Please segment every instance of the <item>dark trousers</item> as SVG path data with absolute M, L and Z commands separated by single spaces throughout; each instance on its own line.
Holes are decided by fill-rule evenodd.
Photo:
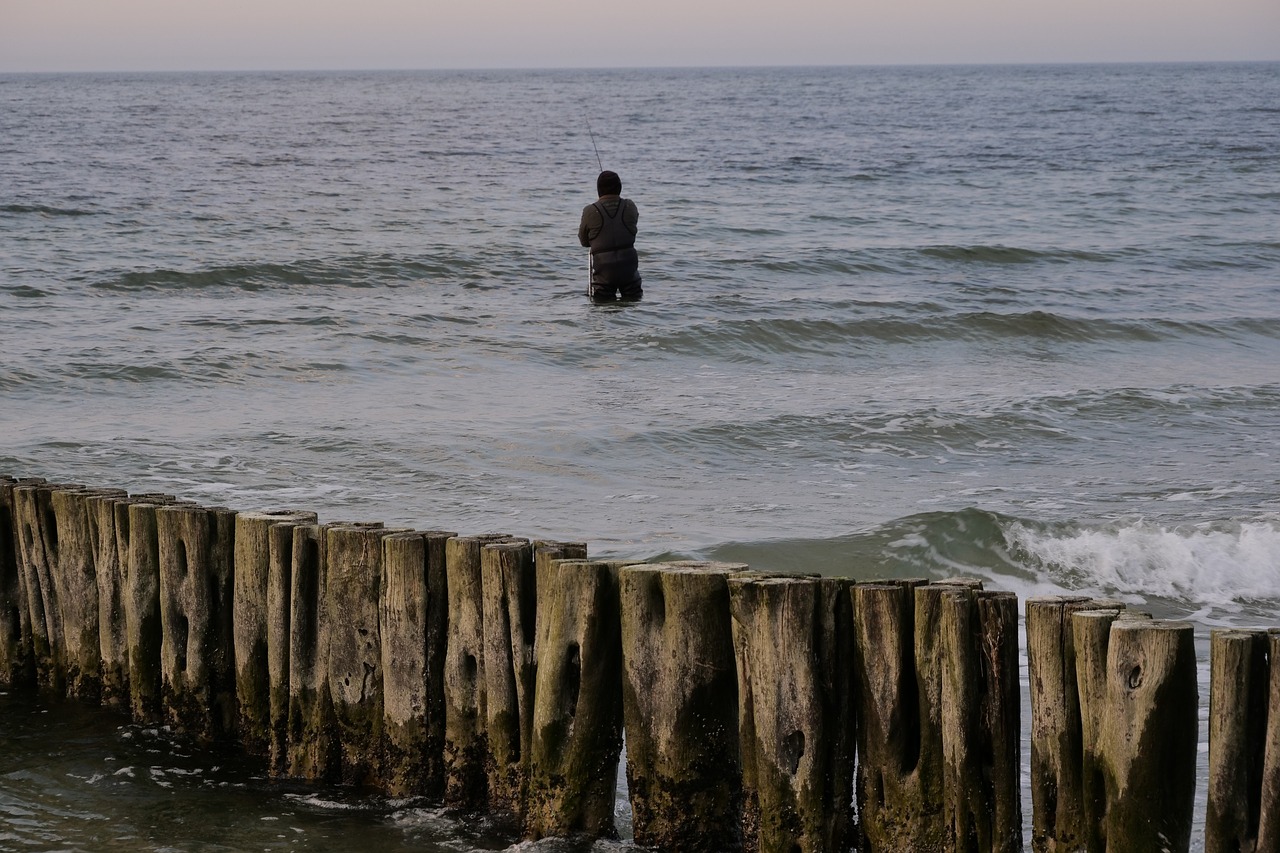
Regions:
M 592 273 L 590 291 L 591 299 L 599 301 L 612 301 L 620 297 L 624 300 L 636 300 L 642 297 L 641 278 L 638 271 L 638 255 L 633 247 L 596 253 L 592 257 Z
M 615 301 L 620 298 L 626 301 L 640 300 L 643 294 L 641 279 L 636 279 L 635 281 L 620 285 L 599 283 L 593 282 L 590 289 L 590 296 L 593 301 L 606 302 Z

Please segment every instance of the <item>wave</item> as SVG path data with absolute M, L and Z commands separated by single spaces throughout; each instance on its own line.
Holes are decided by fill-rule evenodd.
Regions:
M 697 555 L 709 559 L 745 562 L 755 570 L 844 576 L 862 580 L 915 577 L 931 580 L 970 575 L 990 581 L 990 588 L 1012 590 L 1023 596 L 1070 592 L 1117 597 L 1135 604 L 1166 604 L 1181 613 L 1215 611 L 1264 618 L 1280 603 L 1280 577 L 1274 569 L 1280 561 L 1280 514 L 1214 521 L 1181 526 L 1134 520 L 1095 524 L 1072 522 L 1049 523 L 973 508 L 956 511 L 926 513 L 898 519 L 868 531 L 825 539 L 792 539 L 722 544 Z
M 1243 604 L 1280 601 L 1280 579 L 1274 567 L 1280 563 L 1280 515 L 1252 519 L 1205 523 L 1182 527 L 1145 522 L 1113 523 L 1096 527 L 1044 525 L 1014 520 L 1003 529 L 1012 558 L 1047 578 L 1072 589 L 1098 589 L 1107 593 L 1155 597 L 1229 608 Z
M 36 204 L 6 204 L 0 206 L 0 213 L 20 215 L 25 214 L 34 214 L 48 217 L 53 216 L 76 217 L 98 215 L 98 211 L 87 210 L 75 208 L 66 208 Z
M 236 264 L 192 270 L 159 269 L 121 272 L 91 285 L 95 289 L 120 292 L 234 289 L 252 291 L 270 288 L 343 286 L 350 287 L 400 286 L 406 283 L 445 278 L 455 280 L 466 277 L 466 270 L 475 263 L 464 261 L 420 261 L 392 258 L 358 256 L 344 259 L 322 260 L 305 260 L 286 263 Z
M 647 345 L 678 354 L 715 355 L 728 359 L 797 354 L 828 354 L 841 357 L 876 344 L 963 340 L 981 341 L 1007 339 L 1085 343 L 1096 342 L 1149 342 L 1190 338 L 1235 339 L 1246 337 L 1280 338 L 1280 318 L 1244 317 L 1192 322 L 1161 318 L 1125 318 L 1103 319 L 1074 317 L 1040 310 L 1006 313 L 985 311 L 937 314 L 926 308 L 906 307 L 916 316 L 887 314 L 883 305 L 848 305 L 844 310 L 855 317 L 789 317 L 722 319 L 688 325 L 648 339 Z
M 922 256 L 953 262 L 995 264 L 1072 263 L 1078 262 L 1103 263 L 1124 259 L 1130 253 L 1126 252 L 1111 253 L 1083 250 L 1059 249 L 1034 249 L 996 245 L 942 245 L 921 248 L 919 252 Z

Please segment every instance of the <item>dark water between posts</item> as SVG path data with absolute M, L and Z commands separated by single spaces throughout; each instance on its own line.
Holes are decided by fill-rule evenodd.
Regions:
M 741 560 L 756 568 L 873 576 L 975 575 L 1023 597 L 1072 589 L 1104 594 L 1196 624 L 1205 689 L 1208 631 L 1219 625 L 1280 625 L 1280 64 L 451 73 L 0 76 L 0 472 L 156 492 L 242 509 L 303 508 L 334 518 L 587 541 L 594 555 L 642 559 L 665 555 Z M 516 843 L 509 826 L 444 815 L 430 804 L 270 783 L 255 763 L 195 748 L 94 712 L 0 696 L 0 850 L 491 850 Z M 575 228 L 597 172 L 586 122 L 639 208 L 645 301 L 628 307 L 589 306 Z M 519 849 L 569 849 L 556 841 Z

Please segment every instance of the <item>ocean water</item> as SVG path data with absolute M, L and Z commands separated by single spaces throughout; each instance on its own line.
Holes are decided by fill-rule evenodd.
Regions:
M 1082 589 L 1195 623 L 1206 688 L 1208 631 L 1223 625 L 1280 625 L 1280 64 L 468 72 L 0 76 L 0 472 L 178 495 L 242 509 L 307 508 L 333 518 L 585 540 L 595 555 L 643 559 L 668 555 L 743 560 L 756 568 L 864 576 L 972 574 L 1024 596 Z M 432 804 L 267 782 L 254 764 L 77 708 L 0 695 L 0 850 L 499 850 L 517 842 L 510 826 L 444 814 Z M 639 206 L 643 302 L 597 306 L 585 300 L 586 256 L 574 237 L 580 208 L 594 198 L 597 151 Z M 619 799 L 624 841 L 594 848 L 627 850 L 628 807 Z M 574 849 L 557 841 L 518 849 Z

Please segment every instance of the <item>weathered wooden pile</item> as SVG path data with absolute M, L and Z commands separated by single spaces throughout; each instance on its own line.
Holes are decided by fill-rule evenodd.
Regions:
M 0 686 L 26 687 L 103 705 L 199 738 L 235 741 L 266 760 L 274 775 L 371 786 L 396 796 L 421 795 L 460 809 L 512 813 L 528 836 L 613 836 L 617 770 L 625 731 L 628 781 L 636 842 L 670 851 L 1012 851 L 1023 849 L 1018 601 L 975 580 L 855 582 L 851 579 L 757 573 L 740 564 L 589 561 L 585 544 L 386 528 L 377 523 L 320 523 L 310 512 L 237 512 L 157 495 L 0 477 Z M 1031 711 L 1032 847 L 1044 851 L 1183 851 L 1190 846 L 1197 743 L 1196 661 L 1190 625 L 1150 619 L 1111 601 L 1061 597 L 1028 600 L 1026 622 Z M 1228 631 L 1214 635 L 1206 851 L 1280 851 L 1280 631 Z

